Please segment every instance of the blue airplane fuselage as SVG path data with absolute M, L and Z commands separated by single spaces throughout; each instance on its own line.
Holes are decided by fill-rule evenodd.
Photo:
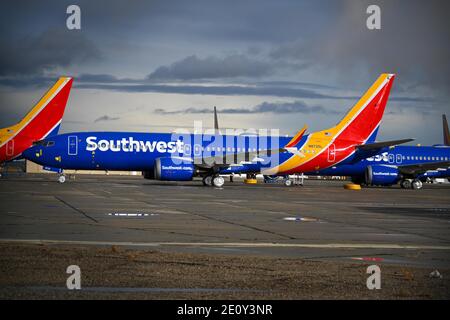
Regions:
M 158 158 L 178 157 L 191 159 L 226 155 L 230 156 L 241 153 L 262 150 L 278 149 L 290 141 L 292 137 L 240 136 L 189 134 L 176 135 L 168 133 L 95 132 L 94 132 L 81 132 L 77 133 L 63 134 L 48 139 L 24 152 L 26 158 L 44 166 L 63 169 L 88 170 L 110 170 L 143 171 L 152 172 L 155 168 L 155 163 Z M 310 175 L 351 176 L 356 180 L 363 181 L 367 168 L 371 166 L 382 171 L 388 171 L 397 166 L 421 164 L 450 161 L 450 147 L 440 146 L 396 146 L 381 149 L 374 155 L 359 153 L 355 153 L 340 163 L 321 170 L 304 173 Z M 292 153 L 286 152 L 275 152 L 271 155 L 260 155 L 258 161 L 252 161 L 255 156 L 248 157 L 244 163 L 221 168 L 217 171 L 222 174 L 241 173 L 259 173 L 265 169 L 275 166 L 292 157 Z M 450 177 L 450 171 L 447 167 L 442 170 L 431 170 L 421 174 L 418 178 L 433 177 Z M 307 134 L 297 143 L 301 147 L 308 138 Z M 391 184 L 399 182 L 394 179 Z

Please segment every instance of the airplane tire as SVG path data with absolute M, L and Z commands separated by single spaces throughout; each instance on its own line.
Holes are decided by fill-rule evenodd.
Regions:
M 58 178 L 58 182 L 62 184 L 63 183 L 66 181 L 66 177 L 64 175 L 60 175 Z
M 210 175 L 203 177 L 202 181 L 205 186 L 212 186 L 212 176 Z
M 410 180 L 402 180 L 400 184 L 401 188 L 405 189 L 409 189 L 412 188 L 412 185 Z
M 212 180 L 212 183 L 214 187 L 220 188 L 224 185 L 225 181 L 223 177 L 219 176 L 215 176 Z
M 290 187 L 292 185 L 292 181 L 289 179 L 287 179 L 287 181 L 286 179 L 284 183 L 286 187 Z
M 417 190 L 421 189 L 423 186 L 422 182 L 419 180 L 414 180 L 412 183 L 412 189 Z

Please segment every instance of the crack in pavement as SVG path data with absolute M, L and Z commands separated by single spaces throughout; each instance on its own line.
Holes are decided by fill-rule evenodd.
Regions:
M 99 221 L 85 213 L 85 212 L 73 206 L 62 199 L 60 197 L 56 196 L 55 195 L 55 199 L 56 199 L 68 207 L 76 211 L 76 212 L 80 213 L 85 217 L 96 223 L 99 223 Z

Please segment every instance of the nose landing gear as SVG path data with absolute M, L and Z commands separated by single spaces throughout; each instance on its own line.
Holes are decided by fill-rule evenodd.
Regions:
M 58 182 L 62 184 L 63 183 L 66 181 L 66 178 L 64 173 L 60 173 L 62 174 L 59 174 L 58 178 Z

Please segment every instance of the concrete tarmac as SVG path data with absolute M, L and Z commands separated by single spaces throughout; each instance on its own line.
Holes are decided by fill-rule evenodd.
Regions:
M 450 185 L 425 185 L 422 190 L 403 190 L 398 187 L 382 188 L 364 188 L 360 191 L 343 189 L 343 181 L 305 181 L 304 187 L 287 187 L 277 184 L 244 185 L 241 181 L 227 182 L 223 188 L 204 187 L 200 181 L 184 182 L 165 182 L 144 180 L 140 177 L 124 176 L 77 176 L 63 184 L 56 183 L 56 175 L 9 176 L 0 180 L 0 244 L 35 244 L 91 246 L 122 246 L 126 248 L 149 249 L 167 253 L 238 255 L 331 262 L 368 262 L 442 270 L 450 269 Z
M 288 187 L 272 184 L 245 185 L 240 181 L 228 183 L 221 189 L 203 186 L 200 181 L 178 183 L 143 180 L 139 177 L 95 176 L 77 176 L 63 184 L 56 183 L 54 175 L 30 175 L 23 177 L 0 180 L 0 239 L 37 242 L 69 243 L 155 247 L 173 251 L 207 252 L 251 254 L 322 259 L 347 259 L 357 256 L 382 256 L 386 262 L 450 267 L 450 185 L 425 185 L 424 189 L 417 191 L 397 188 L 365 188 L 361 191 L 345 190 L 342 181 L 307 181 L 304 187 Z

